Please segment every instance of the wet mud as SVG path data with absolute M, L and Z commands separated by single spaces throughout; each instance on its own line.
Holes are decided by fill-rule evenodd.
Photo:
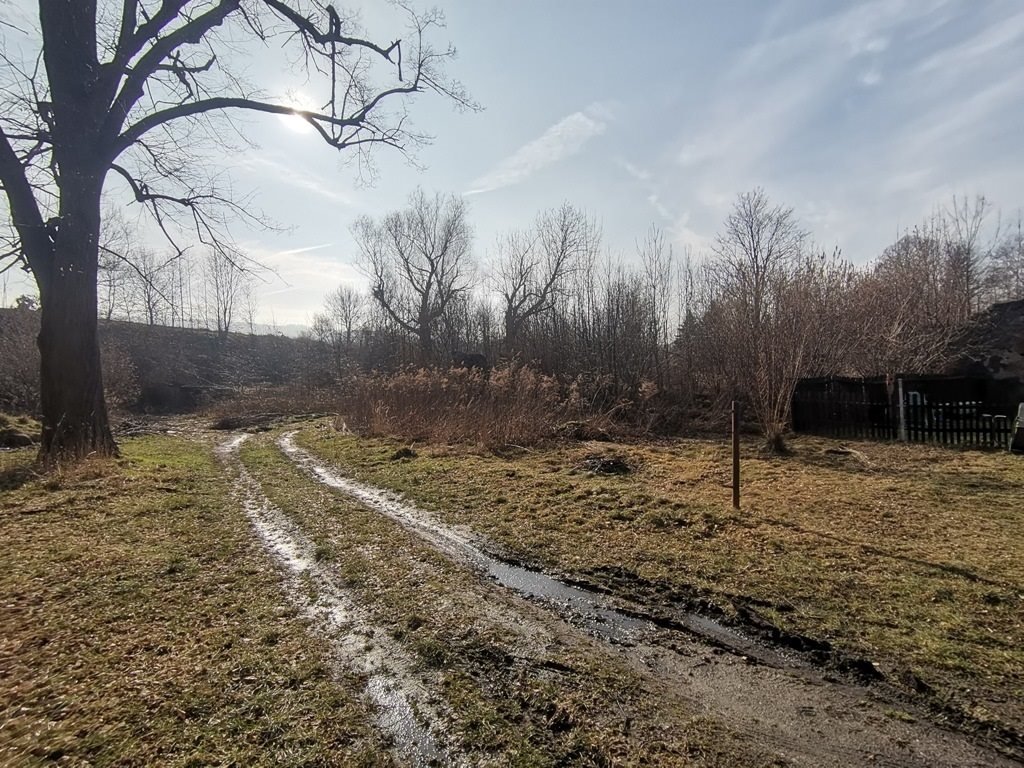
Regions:
M 594 635 L 614 643 L 635 644 L 644 633 L 654 630 L 654 625 L 646 618 L 616 610 L 607 597 L 561 581 L 542 572 L 509 562 L 486 553 L 475 545 L 471 538 L 450 527 L 439 524 L 426 513 L 405 503 L 396 495 L 342 477 L 316 462 L 315 458 L 294 444 L 293 433 L 288 433 L 278 443 L 288 456 L 323 484 L 342 492 L 414 531 L 444 553 L 473 566 L 493 580 L 527 598 L 551 605 L 575 624 L 584 628 Z

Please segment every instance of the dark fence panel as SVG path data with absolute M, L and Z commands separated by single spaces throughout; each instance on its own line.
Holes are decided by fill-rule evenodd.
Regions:
M 949 445 L 994 448 L 1007 448 L 1011 437 L 1016 406 L 1011 404 L 992 404 L 979 401 L 962 401 L 947 403 L 915 403 L 905 405 L 909 440 L 921 442 L 935 442 Z
M 879 439 L 896 439 L 898 430 L 898 416 L 889 402 L 864 400 L 859 398 L 839 397 L 828 393 L 808 392 L 796 394 L 793 401 L 792 418 L 794 431 L 804 433 L 836 437 Z
M 902 408 L 906 437 L 911 442 L 936 443 L 954 446 L 990 448 L 1007 448 L 1010 443 L 1017 403 L 989 403 L 979 400 L 929 403 L 920 398 L 907 399 Z M 792 420 L 794 432 L 842 438 L 859 439 L 895 440 L 900 438 L 900 408 L 898 400 L 866 400 L 840 392 L 798 392 L 793 399 Z

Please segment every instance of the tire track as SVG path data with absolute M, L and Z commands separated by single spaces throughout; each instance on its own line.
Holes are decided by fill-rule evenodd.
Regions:
M 216 453 L 232 477 L 234 494 L 244 509 L 257 536 L 284 571 L 284 587 L 289 599 L 301 613 L 312 620 L 317 631 L 329 640 L 336 668 L 344 668 L 367 678 L 366 695 L 374 704 L 377 726 L 393 740 L 393 752 L 401 763 L 416 766 L 460 766 L 465 763 L 454 755 L 444 736 L 444 719 L 433 704 L 426 688 L 410 671 L 412 664 L 406 654 L 382 631 L 375 628 L 361 609 L 326 569 L 317 562 L 313 543 L 291 520 L 264 495 L 259 483 L 242 464 L 238 453 L 248 435 L 241 434 L 217 446 Z

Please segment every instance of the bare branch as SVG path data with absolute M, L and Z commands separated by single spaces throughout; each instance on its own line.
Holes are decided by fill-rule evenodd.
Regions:
M 116 136 L 132 108 L 144 94 L 146 82 L 177 49 L 184 45 L 199 42 L 209 31 L 223 23 L 227 16 L 239 7 L 240 0 L 221 0 L 214 8 L 196 17 L 163 38 L 154 37 L 162 28 L 177 15 L 185 4 L 184 0 L 166 0 L 154 20 L 144 25 L 128 45 L 123 56 L 118 56 L 110 65 L 112 82 L 119 82 L 130 58 L 140 52 L 152 34 L 154 42 L 131 69 L 119 91 L 113 99 L 104 128 L 104 134 L 112 140 Z
M 51 251 L 53 245 L 26 174 L 24 165 L 19 160 L 2 126 L 0 126 L 0 180 L 10 206 L 14 225 L 22 242 L 24 256 L 33 268 L 40 266 Z
M 263 0 L 264 4 L 292 23 L 302 34 L 319 44 L 325 46 L 335 43 L 347 46 L 365 48 L 374 52 L 391 62 L 391 53 L 400 48 L 400 40 L 393 41 L 386 49 L 370 41 L 359 38 L 345 36 L 341 34 L 341 22 L 336 10 L 330 5 L 326 6 L 329 22 L 327 31 L 322 31 L 318 29 L 313 21 L 279 0 Z

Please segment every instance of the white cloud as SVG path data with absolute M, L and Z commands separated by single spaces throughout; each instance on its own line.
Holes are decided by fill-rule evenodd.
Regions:
M 339 257 L 333 243 L 327 243 L 277 250 L 262 248 L 251 243 L 242 243 L 244 251 L 272 272 L 275 279 L 266 279 L 258 292 L 261 308 L 260 321 L 271 322 L 271 312 L 276 323 L 308 324 L 309 318 L 322 307 L 325 294 L 342 284 L 349 284 L 360 290 L 366 290 L 368 281 L 355 266 Z M 317 252 L 333 249 L 324 253 Z
M 851 47 L 851 54 L 855 56 L 858 55 L 879 54 L 888 49 L 890 42 L 888 38 L 883 36 L 878 36 L 865 40 L 855 40 Z
M 250 154 L 238 163 L 238 167 L 250 171 L 255 175 L 264 176 L 268 170 L 275 180 L 303 190 L 310 191 L 322 198 L 347 207 L 356 207 L 353 198 L 340 189 L 338 184 L 317 175 L 291 165 L 279 162 L 260 154 Z
M 518 184 L 540 170 L 579 152 L 593 138 L 603 133 L 612 117 L 611 107 L 603 103 L 594 103 L 584 110 L 572 113 L 547 129 L 541 136 L 525 144 L 486 173 L 473 181 L 465 194 L 470 195 L 483 193 Z
M 331 243 L 323 243 L 321 244 L 291 249 L 280 251 L 272 255 L 272 258 L 302 254 L 329 247 L 333 244 Z
M 918 72 L 924 74 L 942 71 L 955 75 L 962 75 L 974 64 L 991 64 L 993 55 L 1002 50 L 1016 51 L 1019 56 L 1019 39 L 1024 36 L 1024 13 L 1019 13 L 1008 19 L 1000 19 L 969 39 L 947 48 L 925 59 L 918 67 Z
M 662 201 L 657 193 L 652 193 L 648 195 L 647 200 L 657 213 L 664 219 L 668 220 L 672 218 L 670 211 Z
M 677 169 L 686 169 L 677 182 L 659 172 L 666 186 L 660 199 L 672 199 L 675 209 L 689 211 L 673 228 L 677 241 L 699 250 L 710 242 L 704 234 L 716 231 L 738 192 L 760 185 L 777 201 L 797 205 L 797 214 L 826 243 L 842 235 L 858 254 L 874 250 L 872 229 L 850 226 L 850 220 L 870 220 L 879 213 L 876 204 L 883 178 L 912 170 L 927 170 L 932 163 L 923 157 L 909 158 L 889 151 L 911 133 L 902 122 L 911 101 L 923 102 L 923 88 L 898 69 L 908 37 L 949 4 L 949 0 L 881 1 L 842 6 L 825 16 L 805 23 L 776 23 L 773 36 L 758 40 L 740 53 L 715 81 L 713 97 L 684 123 L 673 153 Z M 873 123 L 860 131 L 867 103 L 875 106 L 892 121 L 887 132 L 873 133 Z M 920 126 L 930 148 L 937 143 L 927 133 L 936 126 Z M 901 183 L 914 184 L 920 177 L 906 176 Z M 858 96 L 855 86 L 872 91 Z
M 714 241 L 713 237 L 698 232 L 689 226 L 690 218 L 690 213 L 685 211 L 668 229 L 672 243 L 680 247 L 680 252 L 684 254 L 689 253 L 699 258 L 701 255 L 709 252 Z
M 652 173 L 648 170 L 640 167 L 622 158 L 616 158 L 615 163 L 634 179 L 641 182 L 649 181 L 652 177 Z
M 659 217 L 667 221 L 672 221 L 674 216 L 663 198 L 663 184 L 655 178 L 655 174 L 647 168 L 639 166 L 621 157 L 616 157 L 613 162 L 625 171 L 628 176 L 632 178 L 638 187 L 646 192 L 646 201 Z
M 862 73 L 858 79 L 861 84 L 866 87 L 872 87 L 878 85 L 882 80 L 882 74 L 879 68 L 873 66 L 872 68 Z
M 1000 80 L 991 82 L 954 102 L 940 101 L 909 124 L 894 144 L 893 156 L 904 162 L 913 162 L 921 165 L 943 161 L 947 169 L 955 164 L 952 160 L 961 159 L 972 162 L 972 157 L 950 158 L 951 149 L 978 150 L 985 132 L 1000 124 L 999 115 L 1007 104 L 1019 103 L 1024 97 L 1024 71 L 1018 71 Z
M 772 154 L 806 123 L 825 95 L 841 90 L 844 84 L 856 79 L 864 86 L 874 86 L 882 81 L 882 70 L 876 59 L 889 48 L 889 39 L 896 29 L 908 27 L 941 5 L 944 0 L 906 4 L 884 0 L 852 7 L 750 46 L 720 80 L 717 96 L 700 120 L 700 130 L 685 136 L 676 158 L 681 166 L 691 168 L 715 162 L 715 175 L 727 182 L 733 169 L 756 173 L 758 162 Z

